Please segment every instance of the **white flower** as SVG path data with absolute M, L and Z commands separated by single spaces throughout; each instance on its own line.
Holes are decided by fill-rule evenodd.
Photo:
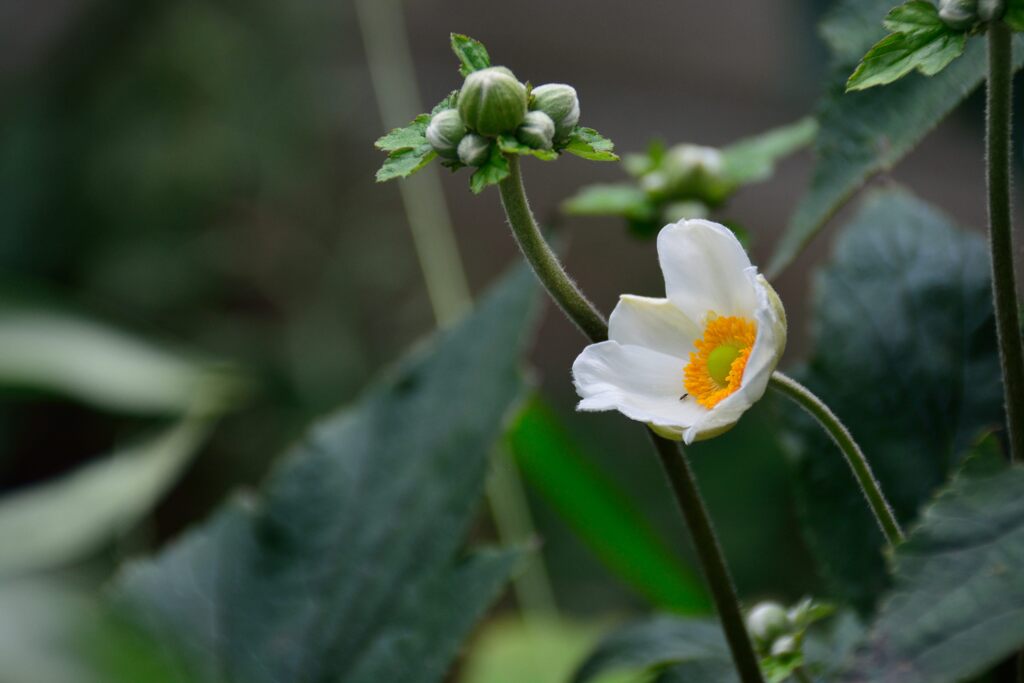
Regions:
M 691 219 L 667 226 L 658 234 L 657 247 L 668 298 L 663 299 L 622 295 L 609 320 L 609 340 L 586 347 L 573 364 L 574 383 L 580 396 L 579 411 L 617 410 L 635 420 L 647 423 L 660 435 L 689 443 L 715 436 L 729 429 L 763 394 L 786 345 L 786 316 L 778 296 L 750 260 L 731 230 L 710 221 Z

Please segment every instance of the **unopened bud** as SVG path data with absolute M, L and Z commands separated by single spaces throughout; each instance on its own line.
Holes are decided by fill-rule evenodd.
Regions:
M 440 156 L 451 159 L 458 158 L 458 147 L 460 142 L 466 134 L 466 128 L 457 110 L 449 109 L 436 113 L 431 120 L 426 130 L 425 135 L 432 147 Z
M 580 117 L 580 106 L 576 91 L 572 86 L 557 83 L 541 85 L 533 90 L 531 96 L 531 109 L 543 112 L 549 116 L 553 122 L 555 130 L 554 141 L 560 143 L 566 140 L 578 124 Z
M 491 141 L 483 136 L 472 133 L 467 133 L 462 139 L 458 145 L 458 158 L 464 164 L 478 167 L 484 165 L 490 157 L 490 151 Z
M 939 7 L 939 18 L 949 27 L 958 30 L 965 30 L 970 28 L 978 21 L 977 0 L 940 0 Z
M 776 657 L 780 656 L 797 654 L 800 649 L 800 644 L 798 638 L 792 635 L 785 635 L 775 640 L 771 647 L 770 654 Z
M 554 123 L 550 117 L 542 111 L 528 111 L 523 123 L 519 126 L 516 136 L 519 141 L 533 149 L 551 150 L 556 129 Z
M 1004 0 L 978 0 L 978 4 L 977 11 L 978 17 L 981 21 L 988 22 L 1001 19 L 1004 14 L 1006 9 Z
M 458 110 L 465 124 L 472 130 L 482 135 L 492 137 L 505 133 L 512 133 L 524 120 L 527 109 L 527 95 L 525 86 L 517 80 L 512 72 L 504 67 L 490 67 L 468 74 L 458 97 Z
M 763 643 L 770 642 L 789 631 L 790 623 L 786 610 L 780 605 L 774 602 L 762 602 L 754 607 L 749 613 L 746 621 L 749 632 L 755 639 Z

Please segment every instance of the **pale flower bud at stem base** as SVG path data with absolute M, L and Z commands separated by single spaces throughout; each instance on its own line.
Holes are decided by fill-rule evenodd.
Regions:
M 516 134 L 518 141 L 533 149 L 550 150 L 553 146 L 553 141 L 555 133 L 555 124 L 547 114 L 541 111 L 529 111 L 526 115 L 524 122 L 518 129 Z
M 939 18 L 949 27 L 958 30 L 965 30 L 970 28 L 978 21 L 977 6 L 977 0 L 941 0 L 939 4 Z
M 553 121 L 555 130 L 554 141 L 559 143 L 566 140 L 578 124 L 580 117 L 580 107 L 576 90 L 571 86 L 564 84 L 546 84 L 533 89 L 531 96 L 531 110 L 545 112 Z
M 511 71 L 503 67 L 491 67 L 468 74 L 458 97 L 458 109 L 463 121 L 469 129 L 482 135 L 492 137 L 505 133 L 513 133 L 524 120 L 527 109 L 527 98 L 526 87 L 516 79 Z
M 787 611 L 780 605 L 773 602 L 764 602 L 757 605 L 752 609 L 747 617 L 747 627 L 751 635 L 758 641 L 765 643 L 770 642 L 789 631 L 790 623 Z
M 799 641 L 795 636 L 787 635 L 779 638 L 773 643 L 770 652 L 772 656 L 777 657 L 787 655 L 793 655 L 798 653 L 800 649 Z
M 472 133 L 468 133 L 463 137 L 458 146 L 458 157 L 461 162 L 470 166 L 481 166 L 485 164 L 490 156 L 490 149 L 491 141 L 483 136 Z
M 432 148 L 442 157 L 450 159 L 458 159 L 458 145 L 467 132 L 464 124 L 457 110 L 449 109 L 437 113 L 431 120 L 426 130 L 425 135 Z

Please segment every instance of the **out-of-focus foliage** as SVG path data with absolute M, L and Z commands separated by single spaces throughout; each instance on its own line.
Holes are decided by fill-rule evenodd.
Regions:
M 614 572 L 659 607 L 687 614 L 702 613 L 710 610 L 710 602 L 698 575 L 682 561 L 618 485 L 583 454 L 580 446 L 558 421 L 556 415 L 536 396 L 529 401 L 511 426 L 506 437 L 517 464 L 527 480 L 603 561 Z
M 521 392 L 520 342 L 531 326 L 529 312 L 535 290 L 530 273 L 518 269 L 468 319 L 410 357 L 351 408 L 323 422 L 282 463 L 258 498 L 236 501 L 153 560 L 130 566 L 115 583 L 116 604 L 128 610 L 154 639 L 173 645 L 191 668 L 178 673 L 183 682 L 194 672 L 211 681 L 339 680 L 348 683 L 407 682 L 424 683 L 441 680 L 467 631 L 497 594 L 515 566 L 521 550 L 476 550 L 461 558 L 458 552 L 478 505 L 491 448 L 498 437 L 504 416 Z
M 814 290 L 814 352 L 799 375 L 842 418 L 865 452 L 900 520 L 910 521 L 983 429 L 999 425 L 1002 419 L 1001 375 L 996 351 L 988 264 L 983 239 L 960 229 L 933 208 L 901 191 L 880 191 L 872 194 L 842 233 L 832 262 L 818 274 Z M 888 584 L 882 553 L 884 541 L 842 456 L 816 423 L 802 415 L 788 410 L 783 417 L 793 428 L 784 443 L 792 455 L 800 482 L 797 493 L 808 540 L 835 595 L 867 610 Z

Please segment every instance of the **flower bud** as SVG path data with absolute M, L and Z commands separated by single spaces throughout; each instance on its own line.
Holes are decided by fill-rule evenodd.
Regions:
M 711 206 L 717 206 L 728 194 L 729 182 L 724 175 L 724 162 L 720 151 L 714 148 L 681 143 L 669 149 L 666 153 L 660 169 L 665 178 L 665 185 L 660 195 L 651 195 L 656 198 L 697 199 Z
M 770 642 L 787 632 L 790 628 L 790 622 L 786 610 L 780 605 L 774 602 L 762 602 L 755 606 L 749 613 L 746 620 L 748 631 L 758 641 L 764 643 Z
M 978 0 L 978 4 L 977 13 L 980 20 L 986 22 L 994 21 L 1002 18 L 1006 9 L 1004 0 Z
M 940 0 L 939 7 L 939 18 L 949 27 L 958 30 L 965 30 L 970 28 L 978 21 L 977 6 L 977 0 Z
M 800 643 L 797 637 L 792 635 L 786 635 L 775 640 L 770 649 L 770 654 L 774 657 L 797 654 L 800 649 Z
M 490 157 L 490 149 L 491 141 L 483 136 L 472 133 L 467 133 L 458 144 L 458 158 L 464 164 L 478 167 L 484 165 Z
M 468 128 L 482 135 L 492 137 L 504 133 L 511 133 L 523 122 L 527 109 L 527 96 L 525 86 L 517 80 L 511 71 L 503 67 L 491 67 L 468 74 L 458 97 L 458 110 Z
M 572 86 L 557 83 L 543 85 L 533 89 L 531 99 L 531 109 L 543 112 L 549 116 L 554 123 L 554 141 L 560 143 L 565 141 L 576 127 L 580 117 L 580 109 L 578 97 L 576 91 Z
M 431 146 L 440 156 L 451 159 L 458 158 L 458 146 L 466 133 L 466 128 L 457 110 L 449 109 L 437 113 L 431 120 L 426 130 L 425 135 Z
M 522 143 L 533 149 L 551 150 L 556 129 L 554 122 L 544 111 L 528 111 L 523 122 L 517 130 L 516 137 Z

